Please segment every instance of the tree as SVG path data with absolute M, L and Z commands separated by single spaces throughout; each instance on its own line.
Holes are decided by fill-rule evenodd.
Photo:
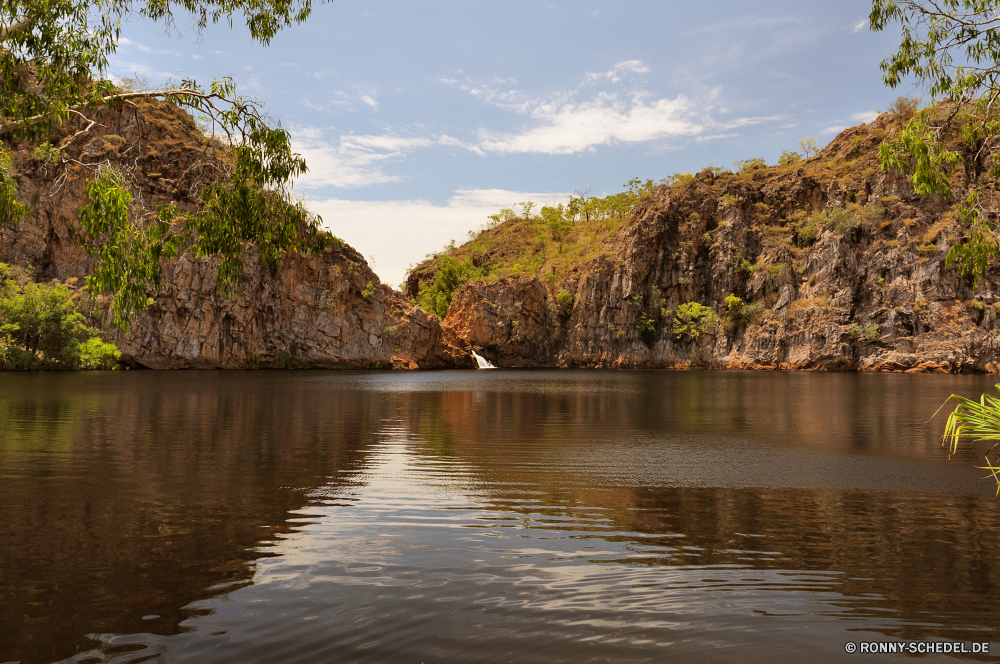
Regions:
M 43 129 L 67 120 L 75 113 L 102 104 L 122 99 L 106 76 L 109 56 L 117 51 L 122 21 L 135 14 L 173 26 L 178 11 L 193 17 L 199 30 L 211 23 L 227 21 L 231 26 L 234 14 L 243 13 L 252 38 L 266 45 L 282 28 L 305 20 L 311 12 L 311 0 L 96 0 L 0 0 L 0 115 L 0 134 L 15 130 Z
M 802 153 L 808 158 L 818 153 L 820 151 L 817 143 L 815 137 L 809 137 L 798 141 L 798 146 Z
M 471 280 L 482 278 L 485 274 L 484 270 L 475 266 L 471 260 L 460 262 L 446 255 L 441 260 L 433 281 L 421 288 L 417 299 L 425 309 L 435 314 L 442 320 L 446 317 L 447 311 L 455 294 L 464 283 Z
M 26 272 L 0 263 L 0 370 L 75 369 L 109 369 L 115 367 L 120 354 L 114 346 L 101 341 L 98 331 L 83 325 L 83 315 L 77 312 L 70 289 L 64 285 L 47 285 L 30 282 Z
M 870 24 L 873 31 L 881 31 L 897 23 L 903 33 L 898 51 L 881 62 L 884 84 L 894 89 L 910 76 L 933 97 L 946 103 L 913 114 L 896 139 L 882 144 L 879 153 L 883 171 L 909 175 L 916 193 L 948 199 L 954 194 L 951 180 L 958 165 L 965 165 L 964 172 L 971 174 L 959 213 L 969 228 L 964 239 L 949 249 L 947 261 L 980 282 L 1000 250 L 995 220 L 998 209 L 996 201 L 979 190 L 976 180 L 984 171 L 994 178 L 1000 176 L 1000 119 L 996 105 L 1000 96 L 1000 19 L 995 2 L 984 0 L 873 0 Z
M 934 98 L 945 102 L 916 112 L 916 103 L 896 104 L 896 111 L 912 115 L 896 139 L 882 144 L 879 154 L 883 170 L 908 174 L 917 194 L 950 198 L 953 194 L 951 179 L 957 166 L 964 165 L 966 195 L 958 214 L 968 227 L 964 239 L 950 248 L 946 260 L 979 283 L 1000 252 L 1000 242 L 996 222 L 998 206 L 990 186 L 979 188 L 978 181 L 984 172 L 991 180 L 1000 177 L 1000 123 L 997 106 L 1000 93 L 1000 19 L 995 2 L 984 0 L 874 0 L 870 20 L 872 31 L 880 31 L 897 22 L 903 34 L 898 52 L 881 62 L 884 84 L 895 89 L 910 75 Z M 984 394 L 978 402 L 954 395 L 958 403 L 945 425 L 944 439 L 954 453 L 962 440 L 995 442 L 1000 439 L 1000 399 Z M 995 446 L 986 451 L 986 468 L 997 481 L 1000 494 L 1000 465 L 989 458 Z
M 319 230 L 320 219 L 290 201 L 290 179 L 307 171 L 305 161 L 291 150 L 289 133 L 268 117 L 260 103 L 237 94 L 233 80 L 221 79 L 204 88 L 192 80 L 161 88 L 125 91 L 115 87 L 107 77 L 108 57 L 118 47 L 121 22 L 134 14 L 173 25 L 178 13 L 195 18 L 196 29 L 243 15 L 252 38 L 267 45 L 280 29 L 305 20 L 311 12 L 311 0 L 77 0 L 0 0 L 0 134 L 38 140 L 57 125 L 76 120 L 82 128 L 56 147 L 45 143 L 35 151 L 56 164 L 68 145 L 95 126 L 94 112 L 102 108 L 117 107 L 139 98 L 157 98 L 176 104 L 207 120 L 213 133 L 222 136 L 229 151 L 225 176 L 200 190 L 201 210 L 181 216 L 172 206 L 151 213 L 136 206 L 125 174 L 112 168 L 96 168 L 87 190 L 90 202 L 81 212 L 81 240 L 97 264 L 86 283 L 91 294 L 114 293 L 112 308 L 115 322 L 124 330 L 147 305 L 146 288 L 159 286 L 159 261 L 180 251 L 190 251 L 197 257 L 218 257 L 217 280 L 224 293 L 236 286 L 243 269 L 243 251 L 255 246 L 264 262 L 274 267 L 287 251 L 321 249 L 333 238 Z M 18 223 L 29 211 L 17 202 L 7 156 L 0 156 L 0 223 Z
M 786 165 L 798 162 L 803 158 L 801 153 L 787 150 L 782 150 L 778 160 L 780 165 Z

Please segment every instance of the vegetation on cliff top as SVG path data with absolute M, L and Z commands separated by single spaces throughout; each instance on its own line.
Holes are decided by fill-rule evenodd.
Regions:
M 489 217 L 487 224 L 477 232 L 470 233 L 470 240 L 458 248 L 453 243 L 411 270 L 404 285 L 405 293 L 423 307 L 443 318 L 454 294 L 465 281 L 476 279 L 493 280 L 511 275 L 526 274 L 540 278 L 552 289 L 574 270 L 601 256 L 611 258 L 614 254 L 612 241 L 628 223 L 635 204 L 652 196 L 655 189 L 654 181 L 635 178 L 624 185 L 627 190 L 602 197 L 591 196 L 589 190 L 553 207 L 544 206 L 535 214 L 536 204 L 530 201 L 516 204 Z M 691 174 L 681 174 L 674 179 L 690 179 Z
M 908 240 L 902 247 L 924 260 L 941 254 L 940 238 L 951 247 L 961 236 L 962 224 L 954 210 L 946 210 L 930 224 L 896 197 L 872 198 L 865 193 L 880 176 L 878 148 L 901 130 L 903 123 L 911 117 L 913 100 L 903 98 L 875 122 L 846 130 L 816 155 L 815 139 L 800 141 L 799 152 L 785 151 L 780 163 L 769 167 L 761 157 L 735 162 L 733 169 L 709 167 L 696 174 L 676 174 L 657 183 L 633 181 L 625 214 L 581 215 L 577 198 L 558 215 L 547 207 L 535 216 L 523 205 L 519 215 L 508 209 L 490 218 L 492 222 L 461 246 L 451 246 L 412 269 L 405 286 L 407 296 L 427 307 L 429 293 L 436 293 L 442 265 L 459 265 L 465 279 L 493 279 L 524 273 L 545 282 L 553 300 L 566 286 L 564 280 L 587 273 L 601 258 L 614 264 L 622 260 L 628 228 L 644 216 L 665 214 L 677 220 L 675 258 L 692 265 L 717 244 L 731 218 L 747 219 L 750 233 L 741 243 L 734 267 L 746 282 L 759 273 L 778 283 L 796 270 L 811 245 L 826 231 L 856 241 L 871 236 L 873 250 L 898 247 L 898 225 L 906 225 Z M 792 189 L 805 183 L 815 183 L 825 190 L 834 185 L 840 193 L 826 206 L 801 205 L 789 196 Z M 763 305 L 747 301 L 746 311 L 722 321 L 730 328 L 746 327 Z M 453 294 L 461 284 L 452 279 L 447 292 Z M 432 310 L 440 315 L 447 309 L 438 303 Z M 648 316 L 663 318 L 654 307 Z M 774 191 L 777 196 L 762 196 L 763 190 Z

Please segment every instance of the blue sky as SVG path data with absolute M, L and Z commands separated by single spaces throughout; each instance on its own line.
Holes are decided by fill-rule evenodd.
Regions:
M 213 26 L 197 36 L 180 16 L 175 29 L 136 20 L 124 26 L 122 46 L 111 61 L 114 76 L 139 77 L 154 85 L 191 76 L 202 83 L 231 75 L 243 93 L 258 98 L 292 133 L 296 150 L 306 156 L 311 172 L 296 182 L 296 191 L 333 232 L 364 254 L 385 283 L 399 285 L 408 265 L 484 224 L 487 215 L 519 201 L 554 202 L 588 187 L 596 194 L 617 192 L 630 177 L 659 178 L 759 155 L 774 163 L 782 149 L 794 149 L 798 140 L 812 135 L 823 146 L 842 128 L 866 121 L 898 95 L 915 93 L 913 89 L 887 90 L 880 82 L 878 64 L 898 43 L 897 33 L 872 34 L 867 25 L 869 2 L 711 1 L 699 2 L 381 2 L 319 4 L 308 22 L 281 32 L 268 48 L 251 41 L 244 26 Z

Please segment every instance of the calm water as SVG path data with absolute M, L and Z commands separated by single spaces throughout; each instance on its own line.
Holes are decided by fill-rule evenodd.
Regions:
M 845 642 L 942 639 L 992 642 L 990 662 L 1000 658 L 1000 501 L 970 452 L 949 460 L 938 436 L 944 419 L 924 423 L 950 392 L 976 394 L 992 388 L 993 377 L 709 372 L 496 371 L 423 373 L 131 372 L 120 374 L 0 374 L 0 662 L 587 662 L 677 662 L 884 661 L 897 656 L 846 655 Z

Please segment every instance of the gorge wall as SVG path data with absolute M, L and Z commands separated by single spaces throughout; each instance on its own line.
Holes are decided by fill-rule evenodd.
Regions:
M 885 113 L 873 123 L 844 131 L 816 157 L 786 166 L 749 168 L 737 174 L 710 169 L 661 188 L 637 207 L 630 222 L 608 240 L 609 253 L 571 270 L 556 284 L 543 278 L 549 269 L 543 264 L 538 273 L 467 282 L 457 291 L 444 324 L 499 366 L 657 368 L 702 366 L 719 368 L 969 372 L 996 371 L 1000 360 L 1000 271 L 993 267 L 978 287 L 945 264 L 946 251 L 965 231 L 951 201 L 915 196 L 907 178 L 881 173 L 876 148 L 899 129 L 899 120 Z M 705 320 L 696 334 L 676 333 L 678 307 L 693 301 L 712 308 L 715 320 Z M 411 295 L 434 273 L 433 260 L 417 267 Z M 994 187 L 972 164 L 965 178 L 978 178 L 981 191 Z M 555 301 L 558 292 L 572 293 L 571 307 Z M 735 308 L 726 304 L 730 295 L 742 300 Z M 954 200 L 963 197 L 962 182 L 957 184 Z
M 275 271 L 263 265 L 252 248 L 247 250 L 242 285 L 230 298 L 216 290 L 214 261 L 183 255 L 164 264 L 162 288 L 149 290 L 150 307 L 125 334 L 110 326 L 107 298 L 82 303 L 132 366 L 163 368 L 315 367 L 320 368 L 473 368 L 472 349 L 502 367 L 735 368 L 921 371 L 996 371 L 1000 361 L 1000 272 L 994 267 L 978 286 L 945 264 L 946 251 L 965 232 L 952 201 L 915 196 L 907 179 L 879 171 L 876 148 L 900 129 L 900 120 L 886 113 L 874 122 L 844 131 L 815 158 L 775 167 L 748 167 L 737 174 L 712 168 L 656 188 L 636 206 L 630 218 L 603 238 L 603 252 L 557 275 L 547 260 L 543 241 L 531 271 L 468 281 L 454 294 L 444 322 L 412 303 L 423 285 L 434 278 L 442 257 L 426 261 L 410 273 L 406 296 L 380 283 L 359 253 L 340 242 L 320 253 L 287 255 Z M 85 182 L 98 164 L 115 165 L 131 173 L 136 198 L 146 210 L 167 202 L 189 211 L 197 207 L 199 187 L 218 175 L 223 146 L 203 136 L 190 116 L 170 104 L 143 100 L 132 107 L 108 111 L 91 131 L 71 143 L 60 166 L 34 155 L 32 145 L 9 144 L 22 198 L 35 212 L 17 228 L 0 226 L 0 262 L 32 266 L 38 281 L 58 280 L 78 289 L 93 264 L 73 238 L 78 209 L 85 203 Z M 505 229 L 542 237 L 538 218 L 512 219 L 482 237 L 500 237 Z M 712 314 L 678 332 L 681 311 L 692 302 L 711 309 Z M 525 261 L 495 242 L 481 261 Z M 970 159 L 965 184 L 974 179 L 982 192 L 995 187 Z M 81 128 L 70 124 L 55 131 L 53 145 L 65 140 Z M 956 199 L 962 198 L 964 184 L 956 181 Z
M 339 242 L 321 253 L 287 255 L 274 272 L 260 261 L 254 249 L 246 249 L 242 284 L 231 297 L 223 297 L 215 286 L 215 261 L 186 255 L 164 262 L 161 289 L 149 289 L 150 307 L 124 334 L 111 325 L 106 297 L 90 303 L 83 296 L 80 309 L 90 315 L 122 352 L 122 361 L 134 367 L 165 368 L 390 368 L 433 368 L 475 366 L 475 362 L 433 315 L 428 314 L 379 281 L 359 253 Z M 99 165 L 113 165 L 128 171 L 134 184 L 132 193 L 144 210 L 173 202 L 183 211 L 197 207 L 199 187 L 218 174 L 223 146 L 203 136 L 188 113 L 164 102 L 144 101 L 100 115 L 98 124 L 69 145 L 59 165 L 35 155 L 34 144 L 9 144 L 19 187 L 19 199 L 33 206 L 33 213 L 17 227 L 0 225 L 0 262 L 31 266 L 37 281 L 59 280 L 78 290 L 94 264 L 73 237 L 79 208 L 86 202 L 85 183 Z M 57 146 L 84 127 L 68 122 L 49 138 Z

